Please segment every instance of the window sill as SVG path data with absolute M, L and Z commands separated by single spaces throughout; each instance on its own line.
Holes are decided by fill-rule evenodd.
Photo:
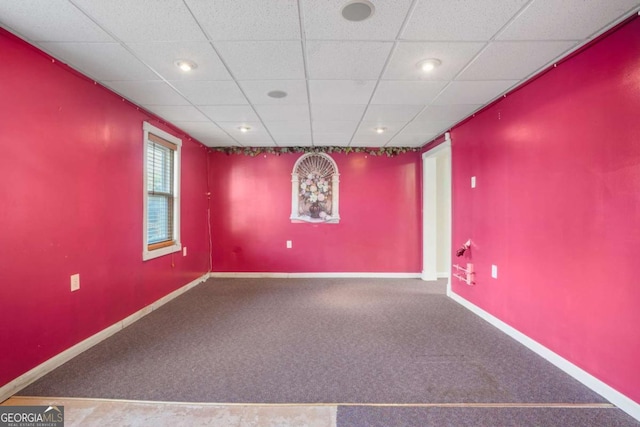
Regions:
M 173 245 L 153 250 L 152 251 L 146 250 L 143 251 L 143 261 L 145 261 L 163 256 L 173 253 L 178 252 L 182 249 L 181 243 L 178 243 Z

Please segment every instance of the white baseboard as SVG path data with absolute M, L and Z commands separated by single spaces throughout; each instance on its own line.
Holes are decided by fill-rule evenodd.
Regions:
M 436 275 L 438 279 L 445 278 L 449 278 L 449 273 L 447 272 L 440 272 L 436 274 Z
M 465 299 L 449 290 L 446 294 L 452 299 L 502 331 L 542 357 L 600 395 L 640 422 L 640 403 L 636 402 L 590 374 L 541 344 Z
M 75 345 L 51 358 L 22 375 L 0 387 L 0 402 L 2 402 L 43 376 L 76 356 L 123 329 L 180 295 L 194 287 L 209 277 L 208 273 L 176 290 L 118 322 L 108 327 Z
M 211 272 L 208 277 L 217 278 L 421 278 L 420 273 L 386 273 L 350 272 L 340 273 L 342 272 L 320 272 L 298 273 L 272 272 Z

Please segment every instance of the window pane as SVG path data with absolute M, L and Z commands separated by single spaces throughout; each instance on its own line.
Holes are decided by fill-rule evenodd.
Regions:
M 153 143 L 149 143 L 147 150 L 147 192 L 172 193 L 173 175 L 173 160 L 174 150 Z
M 152 244 L 167 241 L 173 239 L 173 198 L 162 195 L 152 195 L 150 194 L 148 198 L 148 213 L 147 228 L 148 244 Z

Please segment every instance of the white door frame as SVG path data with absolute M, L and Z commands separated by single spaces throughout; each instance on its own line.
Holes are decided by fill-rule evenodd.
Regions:
M 437 223 L 438 218 L 437 209 L 438 203 L 446 202 L 437 200 L 437 187 L 442 184 L 437 180 L 444 178 L 436 173 L 438 162 L 449 162 L 447 170 L 451 174 L 451 143 L 450 134 L 447 132 L 443 143 L 422 154 L 423 167 L 422 182 L 423 192 L 422 196 L 423 228 L 422 239 L 423 251 L 422 270 L 421 279 L 427 281 L 436 280 L 444 274 L 448 277 L 451 263 L 451 235 L 450 230 L 438 230 Z M 447 269 L 446 273 L 437 271 L 438 252 L 445 254 Z M 448 202 L 448 215 L 451 216 L 451 180 L 449 176 L 448 185 L 445 189 L 445 198 Z M 447 233 L 446 244 L 444 248 L 437 248 L 438 233 Z M 441 155 L 448 152 L 450 156 Z M 451 217 L 448 222 L 451 224 Z

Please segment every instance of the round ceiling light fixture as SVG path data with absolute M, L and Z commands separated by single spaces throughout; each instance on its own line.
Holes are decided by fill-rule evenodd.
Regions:
M 273 90 L 269 92 L 266 95 L 272 98 L 279 99 L 284 98 L 288 95 L 287 92 L 280 90 Z
M 368 0 L 354 0 L 348 2 L 342 9 L 341 13 L 344 18 L 349 21 L 356 22 L 364 21 L 372 16 L 375 10 L 374 5 Z
M 442 63 L 439 59 L 435 58 L 429 58 L 431 59 L 426 59 L 419 62 L 418 61 L 417 67 L 419 68 L 424 72 L 430 72 L 442 64 Z
M 182 60 L 177 60 L 175 61 L 175 65 L 183 71 L 186 72 L 192 71 L 193 69 L 197 68 L 197 64 L 195 62 L 188 60 L 180 59 Z
M 183 71 L 188 73 L 188 72 L 197 68 L 198 68 L 198 64 L 194 62 L 187 59 L 178 59 L 174 64 Z
M 377 134 L 381 134 L 385 132 L 386 130 L 386 128 L 384 127 L 377 127 L 374 129 Z
M 251 128 L 248 126 L 240 126 L 238 129 L 243 133 L 247 133 Z

